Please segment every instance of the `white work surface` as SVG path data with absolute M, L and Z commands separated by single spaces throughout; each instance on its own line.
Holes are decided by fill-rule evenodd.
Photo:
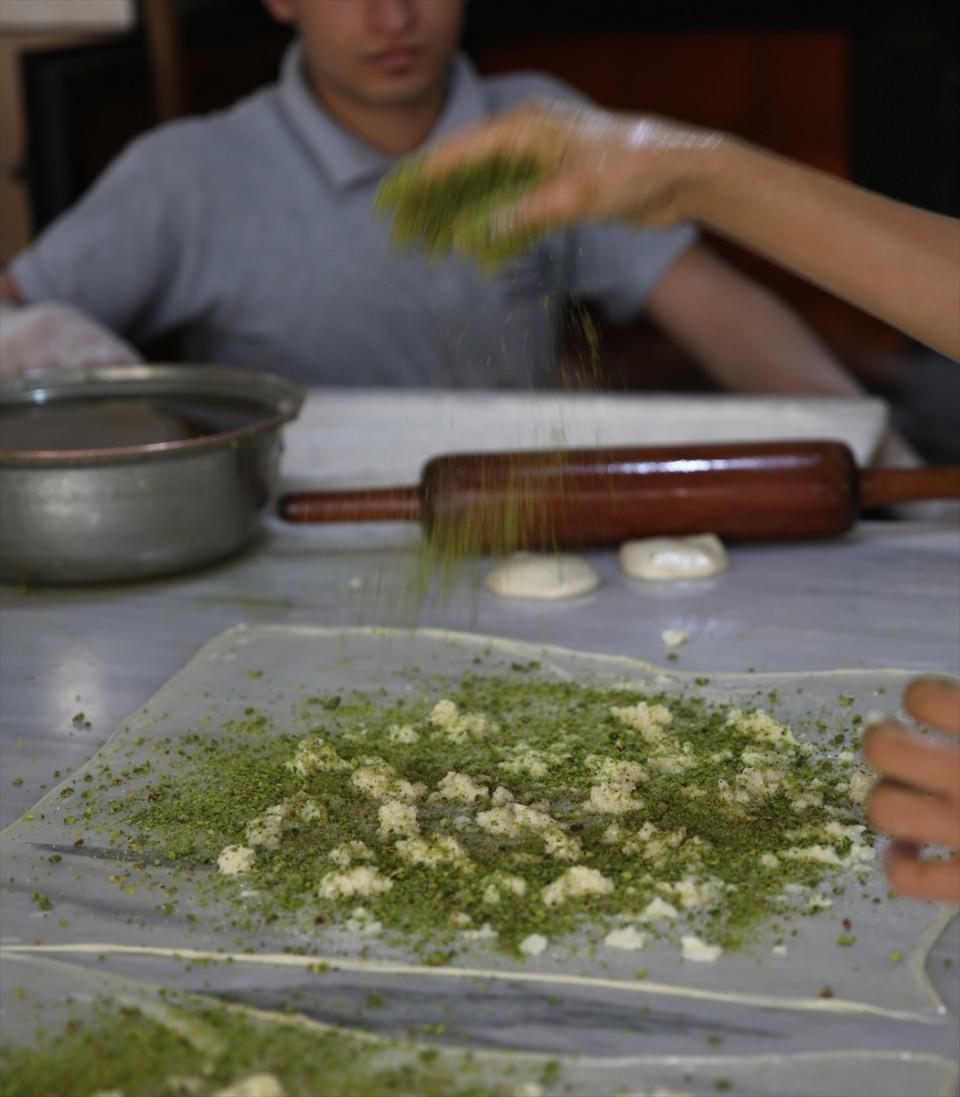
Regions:
M 439 453 L 607 445 L 650 445 L 834 438 L 847 442 L 860 465 L 869 464 L 887 421 L 887 406 L 879 398 L 841 399 L 720 396 L 691 397 L 484 392 L 348 390 L 311 392 L 297 421 L 287 432 L 284 474 L 289 484 L 331 487 L 415 483 L 426 459 Z
M 6 824 L 32 804 L 57 771 L 75 767 L 215 633 L 236 623 L 413 624 L 409 600 L 401 596 L 418 530 L 411 526 L 293 527 L 268 516 L 260 540 L 240 556 L 199 572 L 147 583 L 68 589 L 0 589 L 0 761 L 4 771 L 0 823 Z M 863 527 L 840 541 L 733 548 L 730 572 L 714 580 L 680 584 L 639 583 L 620 574 L 613 551 L 591 555 L 605 582 L 593 595 L 564 604 L 500 601 L 467 581 L 448 599 L 433 598 L 416 607 L 418 622 L 662 661 L 661 630 L 680 627 L 692 633 L 679 664 L 687 669 L 818 669 L 847 665 L 948 669 L 958 664 L 958 545 L 956 529 L 893 524 Z M 285 430 L 284 487 L 414 483 L 425 459 L 438 452 L 555 445 L 626 444 L 831 437 L 845 439 L 862 462 L 870 458 L 887 419 L 882 401 L 599 395 L 326 390 L 310 393 L 300 418 Z M 72 717 L 82 711 L 93 727 L 74 729 Z
M 199 646 L 229 625 L 280 622 L 329 626 L 419 623 L 665 662 L 661 630 L 679 627 L 691 635 L 674 666 L 684 670 L 721 671 L 897 667 L 956 673 L 960 664 L 960 531 L 954 526 L 870 522 L 837 540 L 731 547 L 729 571 L 713 579 L 673 584 L 638 582 L 621 574 L 613 551 L 588 554 L 603 578 L 598 591 L 567 603 L 511 602 L 494 598 L 475 582 L 464 581 L 446 598 L 435 592 L 417 606 L 402 595 L 418 531 L 404 526 L 289 527 L 270 517 L 258 542 L 240 556 L 198 573 L 143 584 L 72 589 L 3 589 L 0 595 L 0 744 L 2 767 L 2 823 L 7 824 L 96 749 L 117 725 L 187 662 Z M 438 451 L 528 445 L 697 441 L 773 437 L 845 437 L 862 456 L 870 452 L 884 421 L 883 407 L 869 402 L 742 401 L 426 394 L 319 393 L 312 396 L 299 423 L 288 430 L 286 485 L 410 482 L 423 458 Z M 957 989 L 940 986 L 946 1002 L 956 1009 Z M 932 1037 L 912 1045 L 945 1051 Z M 90 727 L 74 727 L 73 716 L 82 712 Z M 469 577 L 479 578 L 487 564 L 479 561 Z

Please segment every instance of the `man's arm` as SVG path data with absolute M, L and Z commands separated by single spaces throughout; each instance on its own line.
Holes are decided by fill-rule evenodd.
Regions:
M 721 386 L 734 391 L 836 397 L 864 396 L 864 391 L 799 316 L 772 293 L 746 277 L 703 246 L 690 246 L 656 285 L 647 300 L 648 314 L 682 347 L 690 353 Z M 924 463 L 903 436 L 889 429 L 873 460 L 881 466 L 909 467 Z
M 0 285 L 3 314 L 0 323 L 0 370 L 9 371 L 48 366 L 140 361 L 139 355 L 125 339 L 141 343 L 186 323 L 204 307 L 195 285 L 203 203 L 202 131 L 196 124 L 182 124 L 137 139 L 116 159 L 77 204 L 51 224 L 31 246 L 12 261 Z
M 775 296 L 734 269 L 704 247 L 695 244 L 677 260 L 651 292 L 647 302 L 648 313 L 679 345 L 692 354 L 723 387 L 736 391 L 782 393 L 846 397 L 862 395 L 862 390 L 798 316 Z

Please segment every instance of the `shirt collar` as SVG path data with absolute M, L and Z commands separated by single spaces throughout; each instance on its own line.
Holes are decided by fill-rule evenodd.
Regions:
M 336 186 L 343 189 L 383 174 L 396 160 L 369 145 L 342 126 L 324 110 L 309 86 L 304 68 L 302 45 L 296 41 L 288 50 L 283 60 L 279 88 L 281 100 L 302 140 Z M 426 143 L 431 144 L 450 132 L 483 118 L 487 112 L 481 81 L 469 61 L 459 53 L 452 61 L 448 93 L 444 108 Z

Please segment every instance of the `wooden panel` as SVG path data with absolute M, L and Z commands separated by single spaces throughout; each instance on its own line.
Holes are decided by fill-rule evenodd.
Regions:
M 27 190 L 17 173 L 24 161 L 24 144 L 26 139 L 19 65 L 21 53 L 31 49 L 50 49 L 99 41 L 99 37 L 42 33 L 31 34 L 3 33 L 0 37 L 0 211 L 0 267 L 6 263 L 28 244 L 31 234 L 31 222 Z
M 840 32 L 784 32 L 720 31 L 701 32 L 601 34 L 539 39 L 491 48 L 478 59 L 483 72 L 492 73 L 530 69 L 552 73 L 577 87 L 606 107 L 637 111 L 650 111 L 729 131 L 829 171 L 848 174 L 847 99 L 847 43 Z
M 74 30 L 78 31 L 127 30 L 134 24 L 136 16 L 134 0 L 4 0 L 0 6 L 0 27 L 4 30 L 52 30 L 59 31 Z

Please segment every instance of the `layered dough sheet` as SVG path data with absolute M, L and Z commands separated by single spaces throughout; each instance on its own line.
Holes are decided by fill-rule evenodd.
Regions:
M 204 979 L 181 979 L 188 989 L 171 989 L 170 971 L 153 971 L 138 979 L 106 969 L 102 961 L 93 967 L 60 962 L 37 953 L 4 955 L 0 964 L 0 1016 L 5 1046 L 32 1047 L 39 1027 L 49 1031 L 96 1016 L 110 1019 L 133 1010 L 177 1035 L 198 1051 L 198 1061 L 228 1063 L 232 1048 L 212 1020 L 218 1016 L 246 1020 L 254 1032 L 284 1034 L 292 1031 L 314 1040 L 336 1038 L 339 1056 L 347 1054 L 371 1069 L 389 1068 L 419 1071 L 411 1080 L 426 1084 L 440 1080 L 512 1097 L 550 1097 L 577 1093 L 594 1097 L 678 1097 L 729 1091 L 749 1097 L 810 1097 L 843 1093 L 849 1097 L 899 1097 L 910 1092 L 952 1097 L 959 1077 L 955 1062 L 940 1053 L 897 1046 L 844 1046 L 842 1041 L 816 1051 L 723 1054 L 720 1050 L 681 1055 L 577 1053 L 561 1047 L 562 1027 L 557 1031 L 557 1046 L 522 1050 L 459 1043 L 456 1033 L 441 1033 L 443 1026 L 426 1024 L 412 1037 L 408 1014 L 400 1010 L 395 1031 L 362 1029 L 318 1018 L 316 1004 L 343 994 L 343 987 L 329 987 L 315 977 L 312 986 L 262 977 L 249 983 L 243 959 L 210 971 Z M 254 1078 L 275 1080 L 286 1097 L 307 1097 L 302 1091 L 282 1086 L 283 1062 L 259 1062 Z M 405 1001 L 384 987 L 384 1014 Z M 252 1074 L 236 1067 L 237 1082 Z M 369 1001 L 370 987 L 359 988 Z
M 176 744 L 189 735 L 215 736 L 253 711 L 286 730 L 306 735 L 311 722 L 302 702 L 310 695 L 381 690 L 386 698 L 437 692 L 469 670 L 504 675 L 518 664 L 536 667 L 537 679 L 681 693 L 687 691 L 746 709 L 762 704 L 802 740 L 832 735 L 837 720 L 895 709 L 909 672 L 845 670 L 806 674 L 685 675 L 626 658 L 434 630 L 344 629 L 260 626 L 234 628 L 212 640 L 87 762 L 0 836 L 6 878 L 2 948 L 6 962 L 27 969 L 26 957 L 51 956 L 156 984 L 189 962 L 205 965 L 229 955 L 248 978 L 239 1002 L 272 1008 L 294 988 L 321 976 L 347 988 L 374 986 L 391 1005 L 395 1033 L 422 1022 L 423 1003 L 447 995 L 459 1044 L 476 1049 L 510 1045 L 514 1052 L 591 1059 L 572 1074 L 573 1093 L 709 1092 L 718 1076 L 735 1082 L 735 1091 L 777 1094 L 947 1092 L 953 1067 L 936 1053 L 956 1041 L 955 1024 L 927 975 L 928 954 L 950 919 L 941 909 L 890 897 L 878 861 L 858 875 L 851 867 L 829 909 L 795 920 L 786 956 L 772 951 L 777 938 L 761 925 L 747 946 L 708 963 L 684 962 L 674 942 L 652 936 L 638 952 L 603 946 L 604 929 L 582 928 L 521 959 L 466 935 L 442 965 L 425 964 L 421 953 L 395 940 L 326 923 L 305 928 L 251 918 L 241 880 L 230 901 L 210 898 L 201 885 L 216 868 L 208 864 L 167 863 L 151 851 L 125 851 L 110 830 L 110 802 L 85 809 L 83 793 L 105 764 L 125 777 L 116 799 L 134 797 L 162 772 L 174 775 L 183 761 Z M 515 1002 L 514 1025 L 492 1032 L 481 1007 L 458 1013 L 454 1002 L 468 992 L 472 1004 Z M 372 1015 L 358 997 L 356 1009 L 317 1022 L 370 1027 Z M 583 1022 L 585 1005 L 609 1013 L 594 1039 Z M 855 927 L 856 947 L 837 947 L 838 930 L 846 923 Z M 201 992 L 205 986 L 176 978 L 177 989 Z M 723 1044 L 715 1053 L 706 1038 L 721 1029 Z M 673 1054 L 662 1053 L 665 1032 L 674 1034 Z M 649 1027 L 636 1027 L 638 1014 L 650 1015 Z

